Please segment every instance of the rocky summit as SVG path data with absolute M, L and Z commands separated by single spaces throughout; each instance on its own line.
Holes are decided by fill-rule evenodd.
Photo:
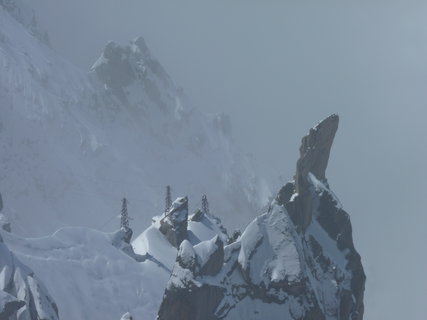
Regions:
M 226 319 L 231 320 L 252 319 L 321 320 L 362 320 L 364 311 L 363 298 L 365 283 L 365 276 L 360 257 L 353 246 L 351 220 L 330 188 L 325 175 L 331 148 L 339 120 L 338 115 L 332 115 L 318 124 L 303 138 L 294 181 L 283 186 L 264 214 L 254 219 L 237 239 L 226 245 L 217 238 L 193 246 L 187 240 L 181 243 L 178 254 L 158 315 L 157 320 L 209 320 Z

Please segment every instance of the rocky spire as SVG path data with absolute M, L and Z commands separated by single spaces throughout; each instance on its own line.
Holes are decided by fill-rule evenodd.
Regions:
M 267 212 L 253 220 L 236 240 L 225 246 L 212 240 L 202 242 L 193 247 L 183 241 L 158 314 L 158 320 L 186 319 L 191 320 L 289 319 L 308 320 L 363 320 L 364 307 L 363 300 L 366 279 L 360 257 L 353 244 L 350 217 L 344 210 L 326 182 L 325 173 L 333 140 L 338 126 L 338 115 L 332 115 L 321 122 L 302 139 L 295 180 L 285 185 L 271 203 Z M 207 261 L 208 271 L 201 274 L 200 261 Z
M 318 125 L 311 129 L 307 135 L 302 138 L 300 149 L 300 157 L 297 162 L 296 175 L 295 174 L 296 191 L 300 194 L 305 191 L 308 173 L 311 172 L 318 180 L 325 180 L 325 173 L 328 163 L 331 147 L 338 127 L 339 119 L 338 115 L 334 114 L 321 121 Z
M 322 121 L 309 131 L 307 135 L 302 138 L 300 149 L 300 157 L 297 162 L 295 178 L 295 185 L 288 184 L 279 192 L 279 197 L 287 198 L 284 202 L 290 201 L 290 196 L 294 190 L 297 195 L 294 202 L 288 208 L 295 223 L 303 230 L 310 224 L 312 217 L 312 202 L 313 198 L 311 192 L 309 180 L 309 173 L 313 174 L 318 180 L 322 181 L 326 180 L 325 174 L 333 141 L 338 128 L 339 119 L 338 115 L 333 114 Z M 283 196 L 284 192 L 288 196 Z

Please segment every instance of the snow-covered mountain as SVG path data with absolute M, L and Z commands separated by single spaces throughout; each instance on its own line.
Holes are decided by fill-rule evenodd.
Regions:
M 361 320 L 363 316 L 363 298 L 365 277 L 359 256 L 353 245 L 349 217 L 329 187 L 325 174 L 330 151 L 338 124 L 338 117 L 334 115 L 321 122 L 303 138 L 295 179 L 282 188 L 265 213 L 253 220 L 242 233 L 228 234 L 224 225 L 234 227 L 252 219 L 268 194 L 268 188 L 256 177 L 250 163 L 240 155 L 232 141 L 230 122 L 226 115 L 205 115 L 194 107 L 152 54 L 141 36 L 125 46 L 109 42 L 88 73 L 81 71 L 57 55 L 44 41 L 30 10 L 17 0 L 0 0 L 0 210 L 0 320 L 7 312 L 9 319 L 136 319 L 185 320 L 218 319 Z M 101 229 L 116 229 L 120 200 L 125 196 L 128 200 L 131 225 L 137 236 L 131 241 L 132 230 L 125 226 L 109 234 Z M 165 202 L 164 188 L 168 184 L 184 196 L 171 203 L 169 194 Z
M 218 237 L 226 243 L 229 236 L 218 218 L 200 211 L 190 215 L 188 214 L 188 198 L 177 198 L 168 214 L 163 213 L 153 218 L 153 224 L 132 242 L 134 252 L 129 248 L 128 239 L 123 229 L 109 234 L 83 227 L 65 227 L 48 236 L 40 238 L 25 238 L 9 232 L 2 232 L 4 241 L 16 257 L 32 269 L 55 299 L 61 320 L 118 319 L 126 313 L 132 315 L 134 320 L 154 319 L 158 311 L 164 291 L 177 255 L 177 248 L 171 237 L 173 231 L 179 224 L 186 227 L 181 229 L 183 237 L 193 245 L 207 242 L 213 237 Z M 183 218 L 168 230 L 161 227 L 175 215 Z M 2 301 L 8 301 L 0 297 L 0 307 Z M 23 305 L 17 305 L 18 310 Z
M 37 36 L 28 23 L 20 18 L 25 6 L 16 6 L 17 1 L 3 0 L 0 4 L 0 188 L 5 200 L 5 213 L 13 223 L 15 232 L 27 235 L 44 235 L 64 226 L 83 226 L 113 231 L 118 223 L 116 219 L 122 197 L 126 196 L 130 204 L 129 208 L 135 230 L 144 230 L 153 214 L 164 209 L 164 187 L 168 185 L 191 198 L 190 207 L 196 207 L 203 194 L 208 194 L 212 209 L 229 224 L 236 225 L 245 216 L 254 216 L 268 195 L 268 190 L 256 176 L 250 163 L 239 154 L 231 138 L 231 125 L 226 115 L 205 115 L 193 106 L 153 56 L 142 38 L 135 39 L 127 46 L 120 46 L 112 42 L 108 43 L 89 73 L 83 72 L 60 57 Z M 230 209 L 241 212 L 242 216 L 237 218 L 226 214 Z
M 45 238 L 24 238 L 10 232 L 10 223 L 3 219 L 0 232 L 5 242 L 16 257 L 34 271 L 55 300 L 61 320 L 86 319 L 154 319 L 158 313 L 158 319 L 188 320 L 195 319 L 261 319 L 312 320 L 363 319 L 363 298 L 365 277 L 359 256 L 353 245 L 349 217 L 329 187 L 324 174 L 338 120 L 337 116 L 331 116 L 314 128 L 303 140 L 295 180 L 285 185 L 272 202 L 267 212 L 254 220 L 241 235 L 235 234 L 230 237 L 219 219 L 209 213 L 208 206 L 189 214 L 187 197 L 178 198 L 168 209 L 152 219 L 152 224 L 129 245 L 129 230 L 122 229 L 110 234 L 83 227 L 66 227 Z M 18 302 L 7 296 L 0 299 L 0 303 Z
M 334 115 L 317 124 L 302 141 L 295 179 L 283 187 L 270 205 L 268 212 L 256 218 L 236 241 L 227 246 L 217 238 L 194 246 L 188 241 L 182 242 L 176 262 L 172 272 L 158 316 L 159 320 L 185 319 L 190 320 L 208 320 L 227 319 L 231 320 L 256 319 L 319 320 L 362 320 L 364 310 L 363 299 L 365 276 L 359 255 L 353 245 L 350 219 L 331 190 L 325 177 L 325 172 L 333 139 L 338 125 L 338 117 Z

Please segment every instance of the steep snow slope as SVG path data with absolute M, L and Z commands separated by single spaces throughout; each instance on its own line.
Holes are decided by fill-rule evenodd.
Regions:
M 220 319 L 237 320 L 249 319 L 320 320 L 362 320 L 364 309 L 363 300 L 365 277 L 360 257 L 354 247 L 349 217 L 329 187 L 325 175 L 330 151 L 338 124 L 338 116 L 332 115 L 313 128 L 302 141 L 295 179 L 281 189 L 266 213 L 256 218 L 236 241 L 226 246 L 216 238 L 193 246 L 188 242 L 182 242 L 165 294 L 158 316 L 159 320 L 185 319 L 190 320 L 216 320 Z M 208 256 L 199 250 L 200 246 L 207 247 Z
M 237 225 L 236 217 L 224 214 L 230 209 L 248 216 L 253 216 L 268 192 L 254 174 L 250 164 L 238 154 L 231 138 L 229 121 L 225 115 L 206 116 L 191 106 L 181 90 L 173 82 L 157 60 L 153 58 L 141 37 L 124 48 L 110 42 L 88 76 L 59 57 L 22 24 L 0 5 L 0 187 L 5 199 L 5 214 L 12 220 L 15 232 L 27 235 L 43 235 L 65 225 L 84 226 L 113 230 L 118 221 L 114 220 L 123 196 L 129 198 L 134 230 L 143 230 L 153 213 L 163 209 L 164 185 L 171 184 L 173 188 L 189 196 L 196 205 L 203 193 L 208 194 L 213 209 L 229 224 Z
M 151 261 L 140 263 L 112 245 L 113 234 L 107 234 L 91 229 L 79 227 L 68 227 L 59 230 L 49 237 L 26 239 L 13 234 L 3 234 L 4 239 L 13 253 L 22 261 L 33 269 L 53 296 L 58 306 L 60 320 L 89 319 L 119 319 L 125 312 L 130 312 L 136 315 L 135 319 L 152 319 L 157 311 L 163 291 L 162 287 L 169 277 L 169 273 Z
M 134 241 L 135 252 L 142 254 L 136 260 L 121 250 L 126 245 L 125 233 L 119 231 L 112 233 L 104 233 L 91 229 L 79 227 L 68 227 L 60 229 L 51 236 L 40 238 L 23 238 L 11 233 L 3 232 L 2 234 L 11 251 L 22 261 L 33 269 L 49 290 L 57 303 L 61 320 L 118 319 L 128 311 L 137 320 L 154 319 L 156 315 L 178 251 L 158 229 L 159 223 L 156 216 L 156 222 Z M 195 245 L 201 241 L 208 240 L 213 233 L 218 232 L 219 237 L 226 240 L 228 236 L 216 218 L 202 214 L 196 221 L 188 221 L 188 237 Z M 200 239 L 195 240 L 194 233 L 197 233 Z M 183 214 L 188 216 L 188 211 L 183 210 Z
M 56 304 L 50 296 L 46 289 L 40 281 L 34 274 L 34 272 L 18 260 L 5 244 L 0 233 L 0 319 L 8 320 L 23 319 L 34 320 L 32 319 L 49 320 L 58 320 L 58 312 Z

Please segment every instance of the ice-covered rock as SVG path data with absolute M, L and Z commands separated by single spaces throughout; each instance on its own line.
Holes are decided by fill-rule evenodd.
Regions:
M 228 235 L 226 230 L 223 226 L 220 219 L 211 214 L 207 215 L 197 209 L 195 214 L 188 216 L 188 197 L 180 197 L 174 201 L 169 211 L 153 218 L 153 224 L 148 228 L 133 241 L 132 245 L 137 255 L 145 257 L 154 261 L 160 266 L 171 272 L 177 257 L 178 251 L 185 249 L 188 245 L 195 246 L 204 241 L 218 237 L 217 242 L 226 243 L 228 239 Z M 198 218 L 194 219 L 197 214 Z M 180 246 L 182 243 L 184 247 Z
M 187 227 L 187 238 L 183 240 L 178 251 L 160 230 L 160 220 L 166 216 L 163 214 L 154 218 L 153 224 L 130 244 L 129 239 L 129 231 L 124 228 L 112 233 L 106 233 L 87 228 L 70 227 L 62 228 L 50 236 L 39 238 L 24 238 L 12 233 L 3 233 L 11 251 L 38 275 L 54 298 L 61 313 L 61 320 L 88 319 L 119 319 L 128 311 L 135 320 L 154 319 L 158 311 L 169 278 L 178 255 L 182 267 L 200 271 L 203 266 L 206 273 L 219 269 L 222 264 L 221 245 L 228 237 L 222 230 L 224 229 L 213 215 L 204 215 L 200 222 L 189 221 Z M 186 216 L 185 212 L 180 211 L 184 198 L 178 198 L 170 210 L 176 219 L 180 219 L 181 215 Z M 15 300 L 5 295 L 4 306 L 7 302 L 8 309 L 19 306 L 19 297 Z M 192 248 L 205 240 L 211 244 Z M 3 261 L 3 256 L 0 256 L 0 265 Z M 0 268 L 0 280 L 2 275 Z
M 13 253 L 9 250 L 0 233 L 0 319 L 15 320 L 23 319 L 58 320 L 58 309 L 56 304 L 53 300 L 44 286 L 34 274 L 34 272 L 18 260 Z
M 363 320 L 363 299 L 365 276 L 359 255 L 353 245 L 350 220 L 348 214 L 344 211 L 326 182 L 325 173 L 332 141 L 338 124 L 338 117 L 334 115 L 319 123 L 302 142 L 301 157 L 298 162 L 295 182 L 291 182 L 284 186 L 270 205 L 268 211 L 254 220 L 237 239 L 224 247 L 223 261 L 220 269 L 208 275 L 195 268 L 177 262 L 174 266 L 158 315 L 158 320 L 184 319 L 188 320 L 217 319 L 239 320 L 248 319 L 331 320 Z M 199 261 L 204 261 L 213 251 L 212 241 L 205 241 L 195 246 L 194 250 Z M 309 206 L 301 206 L 302 201 L 310 201 Z
M 171 244 L 176 248 L 178 248 L 182 241 L 187 238 L 188 216 L 188 200 L 187 196 L 182 198 L 179 198 L 173 202 L 172 207 L 166 212 L 164 216 L 160 221 L 160 226 L 159 230 L 163 233 Z

